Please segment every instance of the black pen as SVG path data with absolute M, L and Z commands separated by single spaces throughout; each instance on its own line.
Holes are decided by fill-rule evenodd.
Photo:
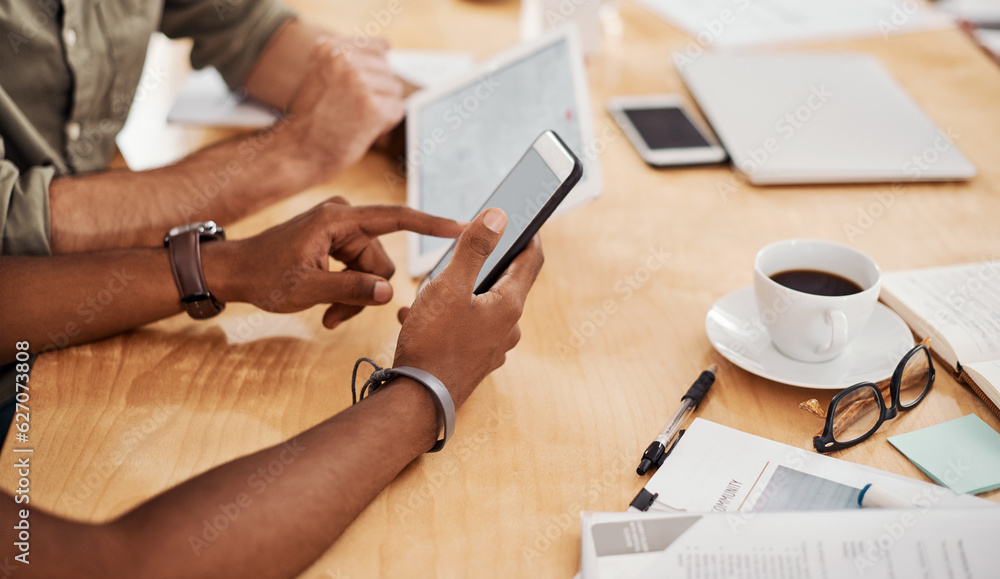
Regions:
M 659 467 L 669 453 L 672 443 L 676 444 L 676 440 L 681 432 L 680 427 L 686 419 L 689 413 L 696 409 L 714 382 L 717 369 L 717 365 L 713 364 L 707 370 L 703 371 L 681 400 L 681 405 L 668 423 L 656 438 L 647 448 L 636 471 L 639 476 L 645 475 L 651 467 Z

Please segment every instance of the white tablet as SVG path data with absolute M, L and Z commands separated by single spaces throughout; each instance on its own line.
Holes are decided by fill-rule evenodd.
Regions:
M 599 196 L 602 185 L 594 144 L 592 114 L 580 40 L 575 26 L 571 25 L 553 31 L 534 41 L 519 45 L 447 83 L 414 94 L 407 102 L 406 128 L 407 150 L 407 202 L 409 206 L 432 214 L 467 221 L 496 188 L 539 134 L 547 130 L 555 131 L 584 163 L 583 179 L 556 210 L 557 215 Z M 452 241 L 408 233 L 408 271 L 413 276 L 420 276 L 430 270 L 446 251 Z

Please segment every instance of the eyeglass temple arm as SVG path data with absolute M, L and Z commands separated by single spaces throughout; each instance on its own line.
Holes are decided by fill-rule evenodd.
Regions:
M 855 419 L 858 414 L 867 410 L 869 405 L 876 404 L 873 400 L 864 405 L 856 404 L 849 411 L 838 416 L 838 425 L 848 424 Z M 823 419 L 827 418 L 827 412 L 816 398 L 799 403 L 799 408 L 809 412 Z M 891 395 L 890 391 L 891 381 L 891 376 L 875 384 L 879 389 L 884 399 L 889 399 Z M 918 344 L 930 348 L 931 338 L 927 337 Z M 821 436 L 823 432 L 822 428 L 815 436 Z

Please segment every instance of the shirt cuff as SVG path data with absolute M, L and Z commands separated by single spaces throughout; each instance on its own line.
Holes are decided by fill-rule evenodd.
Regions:
M 4 160 L 0 162 L 0 229 L 2 233 L 0 240 L 0 254 L 11 255 L 49 255 L 51 251 L 50 242 L 49 187 L 55 175 L 55 168 L 50 166 L 34 167 L 21 174 L 11 162 Z

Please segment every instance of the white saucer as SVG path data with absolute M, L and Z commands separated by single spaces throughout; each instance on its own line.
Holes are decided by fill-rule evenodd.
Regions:
M 744 287 L 728 294 L 717 301 L 707 314 L 705 325 L 709 340 L 719 353 L 734 364 L 752 373 L 767 379 L 794 386 L 823 389 L 842 389 L 862 381 L 876 382 L 889 378 L 902 358 L 914 345 L 913 337 L 906 323 L 895 313 L 878 302 L 864 333 L 847 346 L 839 356 L 830 361 L 819 363 L 801 362 L 790 358 L 779 352 L 772 343 L 759 316 L 753 287 Z

